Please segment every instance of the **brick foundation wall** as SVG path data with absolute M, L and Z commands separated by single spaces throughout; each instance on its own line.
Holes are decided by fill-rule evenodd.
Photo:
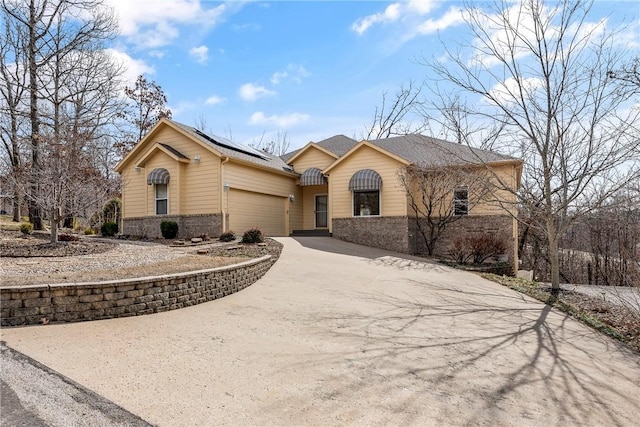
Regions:
M 45 317 L 52 322 L 70 322 L 124 317 L 155 313 L 182 308 L 214 300 L 237 292 L 251 285 L 264 275 L 277 259 L 277 256 L 267 255 L 238 264 L 188 273 L 181 273 L 158 277 L 151 277 L 94 283 L 46 285 L 38 285 L 22 287 L 0 287 L 0 325 L 7 326 L 37 324 Z
M 221 214 L 198 214 L 194 215 L 171 215 L 140 217 L 124 218 L 121 233 L 125 235 L 153 238 L 162 238 L 160 227 L 161 221 L 176 221 L 178 224 L 178 238 L 189 238 L 207 234 L 211 237 L 218 237 L 222 232 L 222 218 Z
M 403 253 L 410 253 L 411 249 L 408 225 L 408 218 L 403 216 L 397 217 L 369 217 L 335 218 L 332 221 L 332 236 L 337 238 L 343 240 L 368 246 L 381 248 Z
M 436 243 L 435 254 L 442 257 L 447 257 L 450 247 L 456 239 L 476 234 L 494 234 L 506 240 L 508 248 L 506 252 L 510 262 L 513 262 L 514 254 L 513 217 L 506 215 L 476 216 L 471 215 L 464 216 L 454 222 L 450 223 L 441 235 Z M 423 237 L 418 230 L 415 218 L 409 218 L 409 224 L 410 234 L 414 235 L 413 248 L 415 254 L 426 254 L 426 248 Z

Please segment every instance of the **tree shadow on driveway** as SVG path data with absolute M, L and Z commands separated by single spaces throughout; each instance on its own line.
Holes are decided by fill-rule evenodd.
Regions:
M 324 394 L 334 399 L 348 399 L 354 395 L 389 396 L 383 401 L 371 400 L 371 404 L 385 407 L 386 413 L 395 413 L 398 418 L 390 420 L 399 424 L 421 423 L 427 420 L 436 424 L 585 425 L 633 425 L 637 420 L 639 401 L 638 355 L 618 343 L 539 303 L 507 290 L 482 286 L 463 285 L 459 287 L 414 281 L 413 285 L 424 290 L 421 296 L 346 291 L 335 297 L 362 300 L 376 307 L 373 311 L 329 312 L 312 317 L 318 330 L 330 340 L 342 342 L 349 351 L 318 353 L 313 370 L 334 372 L 332 381 L 323 381 Z

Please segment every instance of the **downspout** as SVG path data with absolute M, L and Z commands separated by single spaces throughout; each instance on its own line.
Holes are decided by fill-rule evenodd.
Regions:
M 223 165 L 227 163 L 231 159 L 228 157 L 226 155 L 220 163 L 220 174 L 219 172 L 220 180 L 220 198 L 219 196 L 220 204 L 220 210 L 222 218 L 222 232 L 227 232 L 226 216 L 226 212 L 224 208 L 224 204 L 223 199 L 225 197 L 224 178 L 224 169 Z

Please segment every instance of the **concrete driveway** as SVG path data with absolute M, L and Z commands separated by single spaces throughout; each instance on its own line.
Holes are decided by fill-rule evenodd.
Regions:
M 262 280 L 241 292 L 213 302 L 171 312 L 131 318 L 2 330 L 2 338 L 11 346 L 152 423 L 165 426 L 240 425 L 636 425 L 640 411 L 640 356 L 606 337 L 529 298 L 465 272 L 327 238 L 279 238 L 285 245 L 281 258 Z

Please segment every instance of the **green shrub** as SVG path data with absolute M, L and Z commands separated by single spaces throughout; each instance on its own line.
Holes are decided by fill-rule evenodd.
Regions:
M 71 234 L 59 234 L 58 237 L 58 241 L 65 242 L 72 242 L 81 240 L 78 238 L 80 237 Z
M 84 235 L 95 235 L 95 230 L 91 227 L 86 227 L 84 230 Z
M 26 222 L 25 223 L 21 223 L 20 228 L 21 233 L 27 235 L 31 234 L 33 231 L 33 224 Z
M 160 225 L 161 231 L 162 236 L 166 239 L 173 239 L 177 237 L 178 233 L 178 225 L 176 221 L 162 221 Z
M 227 231 L 229 232 L 225 232 L 220 235 L 219 240 L 222 242 L 230 242 L 235 240 L 236 238 L 236 236 L 234 232 L 232 231 Z
M 252 229 L 245 231 L 245 232 L 242 239 L 242 243 L 259 243 L 264 242 L 264 237 L 261 231 L 257 228 L 252 228 Z
M 118 224 L 115 222 L 106 222 L 102 224 L 101 229 L 101 234 L 104 236 L 108 237 L 115 236 L 118 232 Z

